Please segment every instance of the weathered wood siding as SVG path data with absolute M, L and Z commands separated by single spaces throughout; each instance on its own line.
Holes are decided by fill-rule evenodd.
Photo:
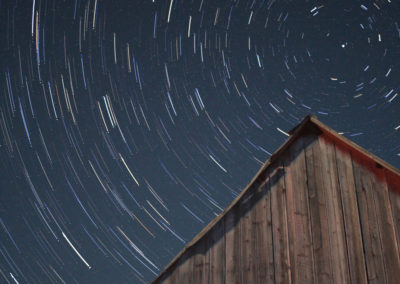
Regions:
M 363 156 L 324 134 L 311 132 L 298 138 L 282 155 L 260 175 L 242 197 L 215 225 L 181 256 L 179 260 L 167 269 L 155 283 L 179 284 L 184 283 L 225 283 L 229 284 L 270 283 L 400 283 L 399 247 L 400 243 L 400 198 L 398 194 L 399 177 L 367 157 Z

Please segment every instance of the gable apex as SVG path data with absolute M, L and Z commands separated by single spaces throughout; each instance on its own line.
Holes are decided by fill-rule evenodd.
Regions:
M 317 117 L 313 115 L 306 115 L 298 125 L 293 128 L 288 132 L 291 136 L 285 144 L 293 137 L 294 139 L 305 134 L 309 131 L 314 128 L 318 129 L 326 138 L 332 140 L 337 143 L 346 148 L 353 153 L 361 156 L 365 159 L 375 163 L 378 168 L 382 167 L 386 169 L 396 175 L 400 180 L 400 170 L 391 165 L 383 160 L 352 141 L 340 134 L 317 119 Z M 400 188 L 399 191 L 400 194 Z
M 185 246 L 152 283 L 160 283 L 165 275 L 171 274 L 176 268 L 181 258 L 196 249 L 196 244 L 201 243 L 214 228 L 218 227 L 226 216 L 231 215 L 236 211 L 237 206 L 246 203 L 246 198 L 253 193 L 254 188 L 262 184 L 267 180 L 272 181 L 267 177 L 273 175 L 280 170 L 280 176 L 286 178 L 286 169 L 281 171 L 281 165 L 286 167 L 286 163 L 281 163 L 288 155 L 292 153 L 292 149 L 304 144 L 308 137 L 315 137 L 323 146 L 327 141 L 330 147 L 316 146 L 320 150 L 311 153 L 311 163 L 314 163 L 312 159 L 320 159 L 324 156 L 325 160 L 333 161 L 330 165 L 332 168 L 331 172 L 325 172 L 323 177 L 328 179 L 328 183 L 321 179 L 313 185 L 309 185 L 308 176 L 302 178 L 308 188 L 308 186 L 324 190 L 325 186 L 329 187 L 330 177 L 337 168 L 339 161 L 343 164 L 343 160 L 336 160 L 336 155 L 341 156 L 347 155 L 347 172 L 341 174 L 354 176 L 354 180 L 350 189 L 344 188 L 355 193 L 355 187 L 360 187 L 360 183 L 355 185 L 356 174 L 360 178 L 360 172 L 370 177 L 366 177 L 367 187 L 374 183 L 378 184 L 377 179 L 381 178 L 390 180 L 390 185 L 386 183 L 386 191 L 396 191 L 396 196 L 399 196 L 399 221 L 400 219 L 400 171 L 394 167 L 368 151 L 327 126 L 318 120 L 316 116 L 308 115 L 302 119 L 300 123 L 288 132 L 290 136 L 270 157 L 259 170 L 250 182 L 238 195 L 226 209 L 224 210 L 206 226 L 189 242 Z M 280 190 L 284 193 L 290 187 L 292 192 L 298 184 L 283 184 Z M 310 175 L 303 164 L 303 168 L 296 173 L 297 177 L 303 175 Z M 309 159 L 310 151 L 306 158 L 305 149 L 302 148 L 302 163 L 305 164 L 305 159 Z M 341 178 L 337 172 L 336 177 L 332 177 L 337 184 Z M 321 165 L 319 168 L 314 165 L 309 165 L 320 171 L 324 170 Z M 332 160 L 326 157 L 328 147 Z M 294 171 L 289 169 L 288 175 L 290 179 Z M 351 214 L 347 218 L 360 221 Z M 357 208 L 353 206 L 353 208 L 358 215 Z M 397 256 L 396 260 L 400 267 L 400 263 Z M 300 196 L 305 196 L 305 195 L 299 191 Z M 353 199 L 354 202 L 364 202 Z M 357 253 L 363 253 L 361 248 Z M 353 167 L 357 169 L 358 173 L 356 173 Z M 360 170 L 360 167 L 365 167 L 365 169 Z M 326 206 L 322 203 L 318 206 Z M 361 185 L 363 190 L 365 185 Z M 314 210 L 319 210 L 317 206 Z M 341 209 L 340 205 L 337 210 Z M 383 205 L 383 209 L 387 205 Z

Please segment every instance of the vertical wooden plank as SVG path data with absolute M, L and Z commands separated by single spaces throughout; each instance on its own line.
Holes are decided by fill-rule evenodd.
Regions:
M 281 168 L 274 175 L 270 176 L 271 180 L 271 205 L 273 238 L 275 283 L 291 283 L 290 263 L 289 252 L 289 242 L 287 218 L 287 214 L 284 179 L 283 172 L 284 170 L 282 165 Z
M 254 209 L 255 213 L 255 221 L 256 229 L 255 242 L 256 240 L 255 249 L 255 256 L 257 272 L 255 282 L 260 284 L 267 283 L 274 283 L 274 256 L 272 234 L 271 198 L 271 193 L 270 182 L 266 181 L 265 183 L 259 186 L 257 192 L 261 197 L 260 201 L 256 204 Z
M 365 263 L 365 258 L 363 248 L 363 242 L 361 234 L 361 227 L 357 201 L 356 191 L 354 181 L 352 162 L 350 152 L 341 148 L 336 146 L 335 149 L 336 158 L 339 180 L 339 184 L 341 191 L 341 196 L 343 211 L 348 258 L 349 265 L 350 279 L 350 283 L 367 283 L 367 279 Z
M 225 283 L 230 284 L 239 284 L 241 278 L 240 273 L 240 250 L 241 252 L 240 243 L 240 237 L 239 210 L 238 206 L 231 207 L 231 211 L 226 214 L 225 219 L 225 246 L 226 268 L 225 266 L 226 272 L 225 271 L 226 276 Z
M 353 166 L 355 183 L 358 201 L 360 218 L 364 248 L 366 260 L 368 283 L 386 283 L 385 271 L 384 267 L 380 236 L 375 209 L 371 180 L 371 173 L 362 165 L 353 159 Z
M 283 162 L 285 175 L 284 177 L 286 204 L 287 217 L 288 233 L 289 256 L 290 270 L 289 269 L 291 282 L 296 282 L 296 277 L 298 266 L 296 260 L 295 253 L 297 245 L 295 241 L 295 224 L 294 199 L 294 195 L 292 187 L 291 176 L 291 171 L 289 167 L 290 162 L 286 154 L 283 158 Z
M 175 268 L 172 268 L 172 273 L 168 275 L 165 279 L 166 280 L 161 282 L 164 284 L 176 284 L 178 271 L 175 265 Z
M 343 211 L 339 183 L 334 144 L 331 140 L 326 140 L 323 136 L 319 136 L 319 144 L 321 155 L 321 168 L 323 180 L 324 181 L 323 186 L 326 197 L 326 209 L 328 224 L 332 262 L 332 267 L 334 283 L 347 283 L 350 281 L 346 242 L 344 230 Z M 315 147 L 316 151 L 319 148 Z
M 181 257 L 181 260 L 179 261 L 177 277 L 177 283 L 187 283 L 189 284 L 193 283 L 192 280 L 193 265 L 194 261 L 193 255 L 189 254 L 190 252 L 186 251 L 188 252 L 184 253 Z
M 306 164 L 309 202 L 312 232 L 315 267 L 316 283 L 333 283 L 333 278 L 331 249 L 330 234 L 332 230 L 331 226 L 335 226 L 335 223 L 331 223 L 331 221 L 335 221 L 332 215 L 329 221 L 328 217 L 328 203 L 333 201 L 331 200 L 327 201 L 327 195 L 326 190 L 332 190 L 332 188 L 326 185 L 327 181 L 323 171 L 328 170 L 326 160 L 321 157 L 322 153 L 318 142 L 318 137 L 314 136 L 310 136 L 305 142 L 310 145 L 305 145 Z M 337 250 L 341 248 L 333 248 Z
M 208 277 L 206 280 L 205 272 L 206 266 L 209 262 L 206 258 L 206 252 L 205 254 L 206 244 L 207 238 L 201 238 L 191 249 L 193 252 L 194 265 L 193 266 L 193 283 L 203 284 L 208 283 Z M 206 234 L 205 237 L 207 236 Z
M 378 228 L 379 228 L 384 265 L 386 273 L 387 283 L 399 283 L 400 279 L 400 263 L 397 244 L 394 227 L 393 218 L 390 206 L 386 177 L 383 168 L 375 165 L 374 170 L 376 174 L 371 174 L 371 182 L 373 190 L 375 207 L 377 218 Z M 374 165 L 371 165 L 372 168 Z
M 178 260 L 178 263 L 170 268 L 171 273 L 165 273 L 162 279 L 161 278 L 159 283 L 166 284 L 177 284 L 177 279 L 178 273 L 179 267 L 178 269 L 179 262 Z
M 242 272 L 241 279 L 241 283 L 255 283 L 256 272 L 255 259 L 256 252 L 255 251 L 255 222 L 254 185 L 253 185 L 246 194 L 245 194 L 240 202 L 240 212 L 241 220 L 240 218 L 241 240 L 241 268 Z
M 304 138 L 301 137 L 293 143 L 289 149 L 289 157 L 286 156 L 285 163 L 285 184 L 286 186 L 289 229 L 289 238 L 291 257 L 293 282 L 298 283 L 315 283 L 314 266 L 311 231 L 308 197 L 308 191 L 306 181 L 305 154 L 302 148 Z
M 387 182 L 388 184 L 389 192 L 390 206 L 392 211 L 393 221 L 395 229 L 396 237 L 397 241 L 398 249 L 400 249 L 400 196 L 399 192 L 400 188 L 400 177 L 397 176 L 393 173 L 385 169 Z M 398 253 L 400 253 L 400 250 L 398 250 Z
M 211 248 L 210 255 L 210 284 L 216 284 L 225 283 L 225 259 L 224 226 L 224 222 L 222 218 L 215 226 L 210 233 L 210 244 Z
M 210 283 L 210 263 L 211 251 L 211 247 L 210 249 L 211 242 L 210 238 L 211 236 L 210 232 L 208 232 L 205 237 L 206 237 L 205 242 L 206 247 L 205 248 L 204 257 L 203 282 L 201 283 L 208 284 Z

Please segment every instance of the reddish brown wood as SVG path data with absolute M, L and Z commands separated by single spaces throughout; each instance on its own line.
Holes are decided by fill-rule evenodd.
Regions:
M 372 190 L 374 197 L 375 208 L 377 219 L 378 227 L 380 235 L 383 258 L 386 275 L 387 283 L 398 283 L 400 280 L 400 263 L 396 238 L 394 227 L 392 212 L 391 211 L 388 193 L 387 183 L 384 171 L 382 168 L 377 168 L 376 171 L 379 176 L 371 175 L 371 180 Z M 376 167 L 375 163 L 371 163 L 369 167 Z
M 288 226 L 285 190 L 285 183 L 283 174 L 284 170 L 283 165 L 275 175 L 270 177 L 273 185 L 271 189 L 271 210 L 272 216 L 273 238 L 275 283 L 291 283 L 290 259 L 289 256 L 289 243 Z
M 171 268 L 169 272 L 163 277 L 165 278 L 158 283 L 169 284 L 177 284 L 178 282 L 178 276 L 180 268 L 181 267 L 179 267 L 181 263 L 179 261 L 177 264 L 172 267 Z
M 189 256 L 189 251 L 182 255 L 177 269 L 178 269 L 177 279 L 176 283 L 190 283 L 188 284 L 194 283 L 192 280 L 192 276 L 194 259 L 190 254 Z
M 294 264 L 293 275 L 293 281 L 296 283 L 315 283 L 314 259 L 312 247 L 312 241 L 308 197 L 308 191 L 306 181 L 306 175 L 305 154 L 303 148 L 304 140 L 301 136 L 289 149 L 289 157 L 285 161 L 285 171 L 286 169 L 285 181 L 288 198 L 288 218 L 290 226 L 289 240 L 293 254 L 290 262 Z
M 321 135 L 319 139 L 321 166 L 323 182 L 323 189 L 327 200 L 325 208 L 327 214 L 331 253 L 333 277 L 334 283 L 349 283 L 349 272 L 347 251 L 345 235 L 344 231 L 343 212 L 340 188 L 338 179 L 338 175 L 334 145 L 331 141 L 327 140 Z
M 344 219 L 345 231 L 348 256 L 350 277 L 350 281 L 353 283 L 367 283 L 367 279 L 363 247 L 363 240 L 362 240 L 360 223 L 357 200 L 354 182 L 353 168 L 352 164 L 351 155 L 347 150 L 340 147 L 335 147 L 335 150 L 341 195 Z
M 297 244 L 294 237 L 295 235 L 295 222 L 294 199 L 294 195 L 293 188 L 291 180 L 291 171 L 289 167 L 290 161 L 287 154 L 284 158 L 284 163 L 283 161 L 284 169 L 284 179 L 286 198 L 287 223 L 288 229 L 289 256 L 290 270 L 290 278 L 292 283 L 296 282 L 296 274 L 298 267 L 297 258 L 295 255 Z
M 257 273 L 256 278 L 254 283 L 274 283 L 274 256 L 272 236 L 272 230 L 271 207 L 270 200 L 271 202 L 270 180 L 259 186 L 257 193 L 263 198 L 255 205 L 255 222 L 256 230 L 255 243 L 256 241 L 255 250 L 256 271 Z
M 314 257 L 317 283 L 333 283 L 334 276 L 332 269 L 333 263 L 331 252 L 331 248 L 330 231 L 335 230 L 335 223 L 330 223 L 329 217 L 334 218 L 328 212 L 328 203 L 333 202 L 327 198 L 331 195 L 325 191 L 332 190 L 327 184 L 326 175 L 328 168 L 327 160 L 322 158 L 318 137 L 310 136 L 305 146 L 307 176 L 308 192 L 312 232 Z
M 396 238 L 398 246 L 398 253 L 400 253 L 400 196 L 397 192 L 397 190 L 400 190 L 400 186 L 399 185 L 399 189 L 396 184 L 396 180 L 400 180 L 400 177 L 397 176 L 391 172 L 385 169 L 386 181 L 387 179 L 389 189 L 389 193 L 390 205 L 392 212 L 394 226 L 396 234 Z
M 260 283 L 397 283 L 400 278 L 400 195 L 400 172 L 365 150 L 344 138 L 315 119 L 308 117 L 293 132 L 289 140 L 276 151 L 246 188 L 223 213 L 208 224 L 174 259 L 154 282 L 171 284 L 184 283 Z
M 177 280 L 179 268 L 177 269 L 176 267 L 174 270 L 174 267 L 171 273 L 168 277 L 165 282 L 162 283 L 169 284 L 177 284 Z
M 225 218 L 225 242 L 226 246 L 225 261 L 226 265 L 225 269 L 226 279 L 225 283 L 239 284 L 241 279 L 240 274 L 240 246 L 241 248 L 240 239 L 240 228 L 238 211 L 239 211 L 237 207 L 233 207 L 232 211 L 228 212 Z
M 207 239 L 205 238 L 201 240 L 194 246 L 193 254 L 192 259 L 193 257 L 193 274 L 192 283 L 196 283 L 203 284 L 208 283 L 208 275 L 205 275 L 206 266 L 209 265 L 209 261 L 206 257 L 205 248 L 206 250 L 206 243 Z
M 256 208 L 261 204 L 253 204 L 254 191 L 252 190 L 248 194 L 244 196 L 244 201 L 240 205 L 240 217 L 241 215 L 240 224 L 241 234 L 240 238 L 241 248 L 241 283 L 255 283 L 256 273 L 256 268 L 255 255 L 256 257 L 255 244 L 256 241 L 255 236 L 255 214 Z
M 365 258 L 367 269 L 368 283 L 386 283 L 386 277 L 385 273 L 381 243 L 379 230 L 377 222 L 377 216 L 375 211 L 374 196 L 372 189 L 371 176 L 366 166 L 359 163 L 353 160 L 354 176 L 359 208 L 361 226 L 362 230 L 363 243 L 365 254 Z
M 213 284 L 225 283 L 225 245 L 224 232 L 223 219 L 210 231 L 210 243 L 211 247 L 210 256 L 210 283 Z
M 205 239 L 205 247 L 204 258 L 203 275 L 203 279 L 202 283 L 207 284 L 211 283 L 210 282 L 210 272 L 211 270 L 210 266 L 211 248 L 210 244 L 211 240 L 211 238 L 210 233 L 208 233 L 206 238 Z

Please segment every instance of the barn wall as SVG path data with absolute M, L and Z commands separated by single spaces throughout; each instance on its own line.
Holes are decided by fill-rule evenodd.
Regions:
M 400 199 L 398 194 L 391 191 L 397 186 L 399 178 L 371 160 L 357 156 L 348 148 L 322 135 L 308 134 L 297 139 L 282 156 L 271 165 L 236 204 L 193 246 L 188 249 L 155 283 L 244 283 L 395 283 L 400 277 L 399 247 L 400 241 Z

